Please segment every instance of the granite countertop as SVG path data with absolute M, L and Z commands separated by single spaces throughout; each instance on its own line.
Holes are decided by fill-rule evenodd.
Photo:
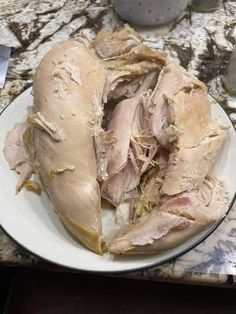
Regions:
M 125 23 L 116 16 L 107 0 L 94 1 L 80 0 L 2 0 L 0 4 L 0 43 L 12 47 L 12 52 L 8 74 L 4 89 L 0 91 L 0 107 L 3 108 L 17 96 L 32 84 L 32 75 L 36 66 L 44 54 L 56 43 L 65 39 L 83 34 L 92 39 L 101 28 L 113 30 Z M 136 28 L 149 46 L 166 51 L 169 56 L 191 71 L 207 84 L 209 91 L 226 110 L 235 125 L 236 123 L 236 100 L 228 95 L 222 85 L 222 77 L 233 47 L 236 42 L 236 3 L 232 1 L 225 1 L 221 9 L 213 13 L 203 14 L 193 12 L 189 9 L 174 23 L 164 27 L 144 29 Z M 162 281 L 161 280 L 220 285 L 233 285 L 236 281 L 236 206 L 233 206 L 229 214 L 218 228 L 203 242 L 194 249 L 171 262 L 155 268 L 126 275 L 133 278 Z M 4 264 L 54 268 L 54 266 L 31 255 L 17 245 L 0 228 L 0 263 Z

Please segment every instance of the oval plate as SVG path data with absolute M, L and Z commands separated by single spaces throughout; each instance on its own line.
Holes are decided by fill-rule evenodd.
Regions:
M 126 272 L 151 267 L 163 263 L 181 255 L 194 247 L 206 238 L 220 224 L 222 220 L 212 225 L 197 235 L 175 248 L 155 255 L 151 255 L 128 257 L 114 257 L 108 254 L 100 256 L 93 253 L 81 245 L 69 235 L 59 220 L 45 194 L 39 196 L 23 189 L 18 195 L 15 195 L 15 188 L 17 180 L 17 174 L 10 170 L 2 152 L 6 134 L 16 122 L 21 122 L 25 118 L 27 111 L 27 106 L 32 105 L 33 99 L 30 93 L 32 89 L 28 89 L 14 100 L 13 102 L 2 111 L 0 118 L 1 131 L 0 138 L 0 184 L 1 188 L 0 193 L 0 222 L 2 227 L 7 233 L 11 237 L 20 245 L 35 255 L 62 266 L 85 271 L 117 273 L 120 272 Z M 236 188 L 236 133 L 228 117 L 222 108 L 212 98 L 212 113 L 213 117 L 218 118 L 230 127 L 228 139 L 223 149 L 214 171 L 216 175 L 227 183 L 229 189 L 231 201 L 229 205 L 229 209 L 233 204 Z

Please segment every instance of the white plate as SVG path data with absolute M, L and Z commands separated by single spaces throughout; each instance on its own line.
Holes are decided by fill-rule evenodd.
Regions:
M 0 120 L 0 187 L 0 223 L 3 228 L 15 241 L 34 254 L 57 264 L 79 270 L 102 272 L 127 272 L 133 270 L 150 267 L 164 262 L 184 253 L 198 244 L 212 232 L 220 222 L 218 222 L 189 240 L 175 248 L 156 255 L 116 258 L 111 255 L 107 255 L 101 256 L 94 254 L 74 240 L 67 232 L 55 214 L 45 194 L 41 197 L 33 193 L 23 190 L 16 197 L 15 190 L 17 176 L 14 172 L 10 170 L 2 152 L 5 138 L 7 131 L 11 129 L 14 124 L 23 120 L 26 115 L 26 107 L 32 104 L 32 98 L 29 88 L 18 97 L 1 113 Z M 231 203 L 232 204 L 236 188 L 236 136 L 235 131 L 225 112 L 218 104 L 214 103 L 212 109 L 214 117 L 218 117 L 230 127 L 229 137 L 216 166 L 215 171 L 218 176 L 226 181 L 230 191 Z

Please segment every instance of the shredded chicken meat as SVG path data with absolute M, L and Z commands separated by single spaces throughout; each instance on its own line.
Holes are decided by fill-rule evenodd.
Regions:
M 115 206 L 117 206 L 125 199 L 125 194 L 135 188 L 139 183 L 141 174 L 146 170 L 153 158 L 157 150 L 157 144 L 155 138 L 150 135 L 149 122 L 149 114 L 145 104 L 146 101 L 145 96 L 141 95 L 134 98 L 127 99 L 117 104 L 108 127 L 112 132 L 117 142 L 113 148 L 107 167 L 108 177 L 101 185 L 102 196 L 109 201 Z

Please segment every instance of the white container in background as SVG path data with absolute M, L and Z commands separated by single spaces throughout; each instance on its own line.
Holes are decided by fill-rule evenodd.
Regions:
M 187 5 L 189 1 L 187 0 L 112 0 L 113 6 L 118 15 L 124 20 L 130 23 L 135 24 L 141 26 L 152 26 L 165 24 L 170 22 L 174 20 L 183 12 Z

